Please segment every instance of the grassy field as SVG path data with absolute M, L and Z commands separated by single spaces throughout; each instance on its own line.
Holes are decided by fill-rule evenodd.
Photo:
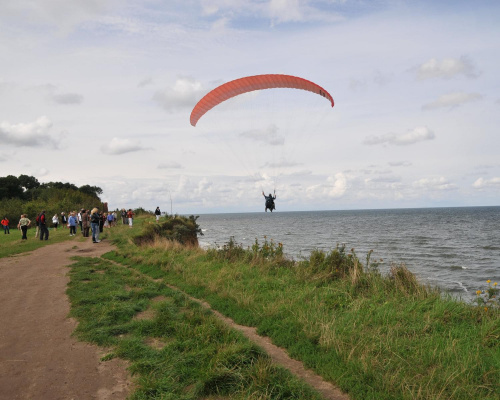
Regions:
M 60 227 L 56 230 L 52 228 L 49 228 L 49 240 L 45 241 L 42 241 L 35 237 L 35 227 L 33 226 L 27 230 L 27 234 L 28 240 L 21 240 L 22 234 L 23 233 L 11 224 L 10 234 L 4 234 L 3 229 L 0 232 L 0 258 L 9 256 L 20 253 L 32 251 L 44 246 L 68 240 L 84 240 L 78 227 L 77 236 L 69 236 L 69 229 Z M 34 225 L 34 221 L 32 221 L 32 225 Z
M 295 264 L 282 257 L 282 247 L 271 242 L 257 243 L 250 249 L 244 249 L 232 242 L 218 250 L 205 251 L 195 247 L 186 247 L 161 239 L 139 246 L 131 239 L 154 219 L 150 218 L 136 218 L 133 230 L 119 225 L 105 234 L 116 243 L 118 250 L 107 254 L 101 259 L 80 259 L 71 268 L 71 282 L 68 291 L 72 304 L 72 315 L 79 320 L 78 338 L 111 348 L 107 357 L 121 357 L 131 361 L 131 370 L 137 378 L 137 390 L 131 398 L 195 399 L 318 399 L 318 395 L 283 369 L 272 365 L 266 355 L 240 335 L 224 326 L 209 312 L 189 300 L 185 294 L 207 301 L 211 306 L 240 324 L 257 327 L 260 334 L 269 336 L 275 344 L 287 349 L 289 354 L 349 394 L 352 399 L 500 399 L 500 310 L 496 307 L 467 305 L 419 284 L 411 273 L 401 266 L 395 266 L 390 276 L 381 276 L 375 267 L 362 264 L 356 255 L 339 247 L 328 253 L 314 252 L 309 259 Z M 170 289 L 166 284 L 176 286 L 180 291 Z

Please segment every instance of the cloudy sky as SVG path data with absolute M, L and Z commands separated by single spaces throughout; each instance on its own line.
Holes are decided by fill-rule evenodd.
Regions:
M 0 0 L 0 176 L 26 174 L 35 176 L 42 182 L 59 181 L 100 186 L 111 207 L 156 207 L 180 213 L 263 211 L 262 191 L 276 191 L 278 211 L 500 205 L 500 24 L 500 3 L 495 1 L 315 0 L 27 0 Z M 319 95 L 292 89 L 266 90 L 231 99 L 202 117 L 195 128 L 188 121 L 195 103 L 216 86 L 240 77 L 268 73 L 296 75 L 319 84 L 335 98 L 335 108 Z

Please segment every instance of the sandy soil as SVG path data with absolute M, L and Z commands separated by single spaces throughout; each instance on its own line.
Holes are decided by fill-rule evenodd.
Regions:
M 125 399 L 131 387 L 124 361 L 117 359 L 101 363 L 100 358 L 104 353 L 102 349 L 76 340 L 71 335 L 76 326 L 76 321 L 67 317 L 71 306 L 65 292 L 69 279 L 67 266 L 73 262 L 69 258 L 76 255 L 87 256 L 98 256 L 111 250 L 111 245 L 105 241 L 94 245 L 90 239 L 82 242 L 78 236 L 70 241 L 49 245 L 32 252 L 0 259 L 0 400 L 29 399 L 52 400 L 87 399 L 114 400 Z

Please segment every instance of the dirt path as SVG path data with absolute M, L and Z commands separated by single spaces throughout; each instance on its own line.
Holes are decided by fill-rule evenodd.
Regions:
M 286 368 L 298 377 L 306 382 L 322 395 L 325 399 L 332 400 L 349 400 L 349 397 L 332 384 L 326 381 L 320 376 L 315 373 L 311 370 L 306 369 L 302 363 L 291 358 L 285 350 L 273 344 L 269 338 L 261 336 L 257 334 L 257 329 L 253 327 L 249 327 L 237 324 L 231 319 L 226 317 L 217 311 L 212 309 L 208 303 L 200 301 L 192 297 L 191 299 L 198 302 L 203 306 L 212 310 L 214 314 L 232 328 L 241 332 L 250 340 L 265 350 L 274 362 Z
M 49 400 L 89 399 L 110 400 L 125 399 L 130 389 L 125 361 L 117 359 L 100 363 L 103 351 L 97 347 L 77 341 L 71 335 L 76 326 L 76 321 L 67 317 L 71 306 L 65 292 L 69 280 L 67 266 L 73 262 L 69 258 L 76 255 L 87 256 L 98 256 L 111 250 L 111 245 L 105 241 L 95 245 L 89 239 L 82 243 L 78 237 L 71 241 L 49 245 L 31 252 L 0 259 L 0 400 L 26 399 Z

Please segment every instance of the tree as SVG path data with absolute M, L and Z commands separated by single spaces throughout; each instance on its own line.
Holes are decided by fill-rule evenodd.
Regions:
M 99 195 L 102 194 L 103 190 L 100 187 L 87 185 L 82 185 L 78 190 L 81 192 L 97 198 L 99 198 Z
M 8 175 L 7 177 L 0 177 L 0 199 L 23 198 L 23 189 L 20 183 L 18 178 L 12 175 Z
M 25 190 L 28 190 L 38 188 L 40 185 L 39 181 L 38 181 L 35 177 L 22 174 L 18 177 L 19 183 Z
M 67 189 L 78 190 L 78 187 L 75 185 L 70 183 L 56 182 L 47 182 L 49 183 L 44 183 L 40 185 L 40 187 L 44 188 L 53 189 L 51 188 L 60 189 Z

